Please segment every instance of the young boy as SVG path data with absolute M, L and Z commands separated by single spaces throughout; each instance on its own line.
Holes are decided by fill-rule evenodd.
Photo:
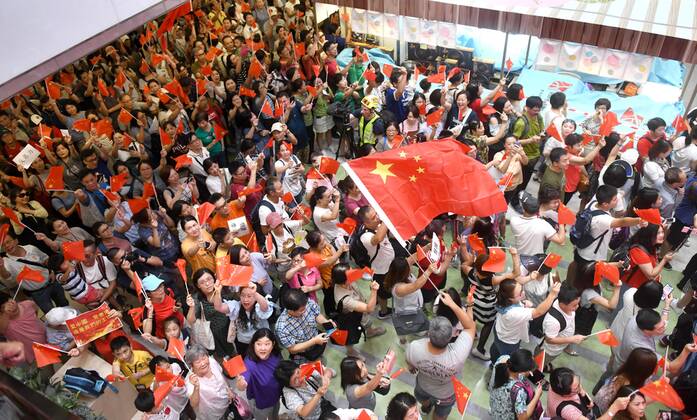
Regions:
M 180 418 L 180 413 L 168 406 L 166 398 L 157 408 L 155 405 L 155 400 L 153 391 L 149 389 L 143 389 L 145 390 L 140 390 L 134 402 L 136 408 L 143 413 L 142 420 L 176 420 Z
M 55 254 L 48 258 L 48 269 L 55 273 L 56 279 L 62 286 L 65 291 L 70 295 L 73 300 L 90 308 L 95 308 L 101 304 L 102 292 L 88 284 L 84 278 L 79 274 L 75 264 L 65 259 L 62 254 Z
M 182 379 L 178 380 L 163 402 L 163 406 L 171 408 L 176 414 L 180 414 L 187 406 L 189 399 L 183 378 L 186 377 L 186 370 L 182 375 Z M 176 375 L 180 375 L 185 368 L 182 367 L 182 362 L 173 358 L 169 359 L 159 355 L 152 358 L 149 363 L 149 371 L 155 375 L 158 368 Z M 159 382 L 155 380 L 150 387 L 154 391 L 165 382 Z
M 154 377 L 153 373 L 149 370 L 149 363 L 152 357 L 148 352 L 139 350 L 133 350 L 129 341 L 126 336 L 117 336 L 110 342 L 110 346 L 114 359 L 112 366 L 112 373 L 116 376 L 125 376 L 138 390 L 146 388 L 152 384 Z

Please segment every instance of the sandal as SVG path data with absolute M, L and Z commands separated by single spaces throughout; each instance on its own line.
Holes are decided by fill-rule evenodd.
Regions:
M 579 355 L 575 350 L 569 350 L 568 348 L 564 350 L 565 353 L 571 356 L 575 357 Z

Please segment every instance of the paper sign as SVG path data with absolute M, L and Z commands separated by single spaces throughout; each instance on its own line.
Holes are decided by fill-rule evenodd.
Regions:
M 66 321 L 67 326 L 74 339 L 77 346 L 82 346 L 91 342 L 111 332 L 122 328 L 121 320 L 118 317 L 110 318 L 108 314 L 110 310 L 106 302 L 95 309 L 83 313 L 72 319 Z
M 240 237 L 248 235 L 251 232 L 247 224 L 245 215 L 237 218 L 228 221 L 228 227 L 230 232 L 236 237 Z
M 13 159 L 13 161 L 18 167 L 20 166 L 24 168 L 24 169 L 28 169 L 31 165 L 40 155 L 40 153 L 37 149 L 30 145 L 26 145 Z
M 441 246 L 440 241 L 438 237 L 434 231 L 432 236 L 431 247 L 429 254 L 429 260 L 435 263 L 440 262 L 441 254 Z

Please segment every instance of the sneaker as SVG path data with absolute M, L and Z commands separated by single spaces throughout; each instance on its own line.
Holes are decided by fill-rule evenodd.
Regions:
M 386 333 L 386 329 L 383 327 L 380 326 L 376 327 L 371 327 L 367 328 L 366 333 L 366 338 L 370 338 L 382 335 Z
M 378 313 L 377 317 L 380 319 L 385 319 L 390 317 L 392 313 L 392 308 L 388 308 L 383 312 L 381 309 Z
M 473 348 L 471 352 L 471 355 L 481 360 L 485 361 L 489 361 L 491 360 L 489 356 L 488 356 L 485 351 L 484 353 L 480 352 L 477 348 Z

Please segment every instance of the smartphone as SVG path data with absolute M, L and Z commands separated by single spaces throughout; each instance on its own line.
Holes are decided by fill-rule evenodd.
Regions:
M 663 293 L 662 300 L 666 300 L 664 299 L 673 291 L 673 287 L 670 285 L 668 284 L 663 287 Z
M 540 382 L 545 379 L 543 373 L 538 369 L 536 369 L 532 374 L 527 377 L 532 383 L 537 385 Z
M 330 330 L 335 329 L 333 324 L 330 322 L 325 322 L 321 324 L 323 328 L 327 333 Z
M 675 218 L 667 218 L 663 220 L 663 223 L 666 224 L 671 224 L 675 222 Z
M 331 329 L 327 329 L 325 333 L 326 333 L 327 337 L 329 337 L 337 330 L 334 328 L 329 328 Z

